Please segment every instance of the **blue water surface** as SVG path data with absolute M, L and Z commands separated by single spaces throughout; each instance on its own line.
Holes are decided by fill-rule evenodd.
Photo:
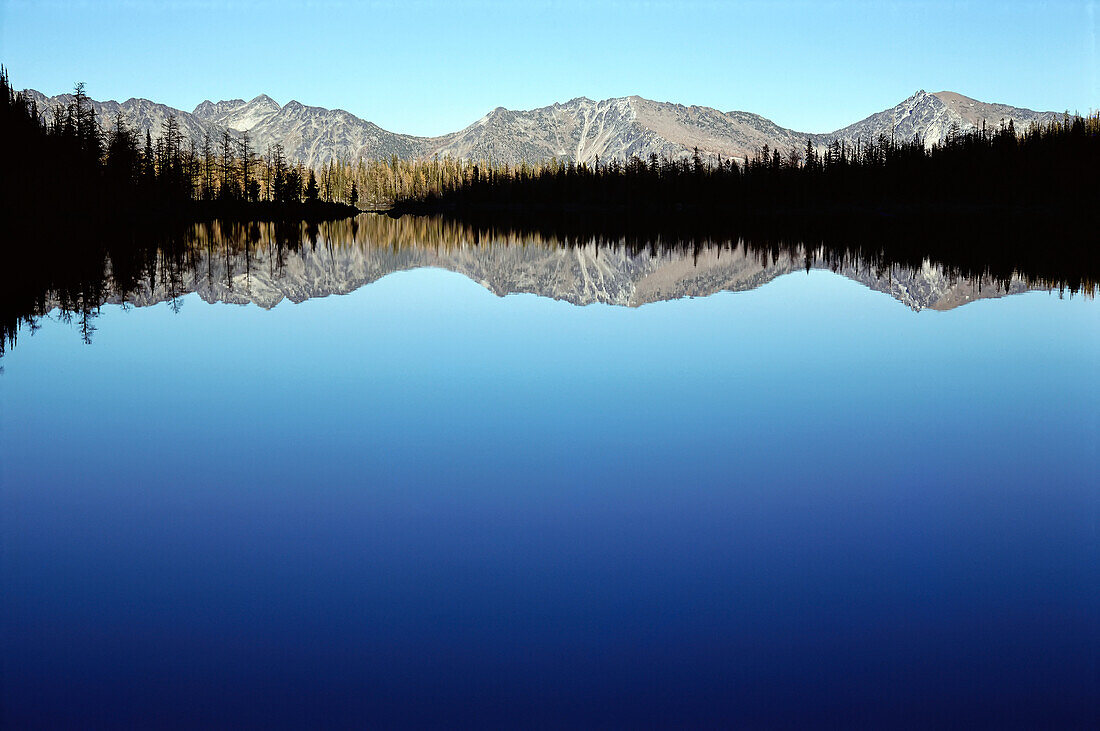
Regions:
M 11 728 L 180 727 L 1087 727 L 1100 720 L 1100 301 L 1037 291 L 922 313 L 828 271 L 788 274 L 754 291 L 628 307 L 577 306 L 528 294 L 497 297 L 458 273 L 420 269 L 392 274 L 351 294 L 262 309 L 183 298 L 181 308 L 104 306 L 92 346 L 83 344 L 72 325 L 50 320 L 3 357 L 0 379 L 0 725 Z

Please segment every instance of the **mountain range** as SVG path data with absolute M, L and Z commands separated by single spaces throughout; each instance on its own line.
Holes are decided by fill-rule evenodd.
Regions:
M 543 161 L 554 157 L 579 163 L 655 155 L 679 158 L 691 156 L 696 146 L 704 157 L 745 158 L 765 145 L 783 151 L 804 147 L 808 138 L 820 147 L 836 140 L 851 143 L 878 139 L 880 135 L 908 140 L 917 135 L 928 145 L 944 140 L 953 128 L 964 131 L 1013 121 L 1018 128 L 1034 122 L 1047 123 L 1059 114 L 978 101 L 954 92 L 929 93 L 921 90 L 894 106 L 830 133 L 797 132 L 756 114 L 654 101 L 634 96 L 595 101 L 584 97 L 531 110 L 507 110 L 500 106 L 462 130 L 432 138 L 389 132 L 344 110 L 307 106 L 295 100 L 281 105 L 264 93 L 250 100 L 203 101 L 190 113 L 144 99 L 91 102 L 104 129 L 112 129 L 120 112 L 131 126 L 157 136 L 169 115 L 176 115 L 183 133 L 198 143 L 206 133 L 215 139 L 227 128 L 238 137 L 247 132 L 254 148 L 261 152 L 280 143 L 287 157 L 315 167 L 333 160 L 445 157 L 483 159 L 510 164 Z M 37 103 L 41 113 L 73 101 L 70 94 L 48 97 L 32 89 L 24 92 Z

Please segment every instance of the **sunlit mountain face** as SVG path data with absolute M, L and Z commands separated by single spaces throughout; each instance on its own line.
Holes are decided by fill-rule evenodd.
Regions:
M 808 139 L 822 148 L 836 142 L 852 144 L 878 141 L 881 137 L 907 142 L 918 136 L 927 146 L 944 141 L 950 134 L 983 128 L 994 129 L 1011 121 L 1022 131 L 1031 123 L 1047 124 L 1059 114 L 983 102 L 950 91 L 931 93 L 920 90 L 893 106 L 835 131 L 796 131 L 752 112 L 655 101 L 636 96 L 599 100 L 582 97 L 529 110 L 494 109 L 465 128 L 434 137 L 421 137 L 387 130 L 343 110 L 311 106 L 293 100 L 281 105 L 264 93 L 248 100 L 204 101 L 189 113 L 146 99 L 91 102 L 103 129 L 113 129 L 120 114 L 140 134 L 149 129 L 155 139 L 170 115 L 176 117 L 183 135 L 200 145 L 206 135 L 216 142 L 225 129 L 236 138 L 247 132 L 256 151 L 281 144 L 288 158 L 314 167 L 335 160 L 345 161 L 445 157 L 489 160 L 510 165 L 541 162 L 553 158 L 587 164 L 654 155 L 675 159 L 692 157 L 696 148 L 708 160 L 715 157 L 745 159 L 766 146 L 776 150 L 803 149 Z M 50 97 L 30 89 L 26 92 L 44 113 L 73 101 L 69 93 Z

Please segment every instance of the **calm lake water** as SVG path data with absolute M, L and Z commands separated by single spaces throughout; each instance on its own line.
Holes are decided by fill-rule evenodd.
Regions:
M 111 262 L 101 292 L 81 284 L 87 316 L 54 310 L 74 294 L 44 293 L 36 333 L 24 326 L 0 361 L 0 727 L 316 726 L 458 727 L 1090 726 L 1100 718 L 1100 302 L 1090 297 L 953 279 L 934 266 L 905 271 L 708 246 L 652 252 L 589 243 L 572 248 L 541 240 L 470 240 L 440 224 L 364 217 L 354 231 L 335 226 L 308 233 L 303 246 L 280 247 L 273 232 L 199 231 L 184 255 L 150 254 L 136 265 Z

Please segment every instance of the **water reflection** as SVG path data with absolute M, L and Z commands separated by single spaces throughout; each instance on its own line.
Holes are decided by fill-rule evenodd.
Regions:
M 40 318 L 51 315 L 76 323 L 85 342 L 92 342 L 98 309 L 106 304 L 141 307 L 166 302 L 178 309 L 181 297 L 194 292 L 207 302 L 253 304 L 269 309 L 285 299 L 294 302 L 353 291 L 396 271 L 436 266 L 462 274 L 498 295 L 529 293 L 582 305 L 597 303 L 627 306 L 757 288 L 782 275 L 801 270 L 828 269 L 892 297 L 914 310 L 953 308 L 974 300 L 1044 288 L 1093 295 L 1096 284 L 1089 279 L 1056 280 L 1017 271 L 994 273 L 929 259 L 889 258 L 881 248 L 743 239 L 690 239 L 620 234 L 614 238 L 588 233 L 556 233 L 477 226 L 437 217 L 390 217 L 365 213 L 357 218 L 317 224 L 206 222 L 175 231 L 137 232 L 74 243 L 71 239 L 35 250 L 14 261 L 13 276 L 0 297 L 0 351 L 15 344 L 18 333 L 34 333 Z
M 513 236 L 433 220 L 366 218 L 316 228 L 204 225 L 149 247 L 144 237 L 98 245 L 89 237 L 56 244 L 67 255 L 23 265 L 11 287 L 0 287 L 10 318 L 71 316 L 93 348 L 51 319 L 31 343 L 6 356 L 0 407 L 0 728 L 166 727 L 607 728 L 1089 727 L 1097 709 L 1096 473 L 1100 440 L 1100 309 L 1095 302 L 1022 294 L 938 314 L 911 312 L 1044 284 L 1033 275 L 991 279 L 943 262 L 914 265 L 835 247 L 683 241 Z M 529 295 L 498 300 L 461 275 L 425 268 L 362 287 L 394 270 L 427 265 L 452 268 L 493 290 L 631 305 L 578 307 Z M 275 308 L 203 305 L 199 300 L 272 304 L 358 289 L 356 294 Z M 761 285 L 757 292 L 648 305 L 655 300 Z M 806 266 L 830 266 L 883 293 Z

